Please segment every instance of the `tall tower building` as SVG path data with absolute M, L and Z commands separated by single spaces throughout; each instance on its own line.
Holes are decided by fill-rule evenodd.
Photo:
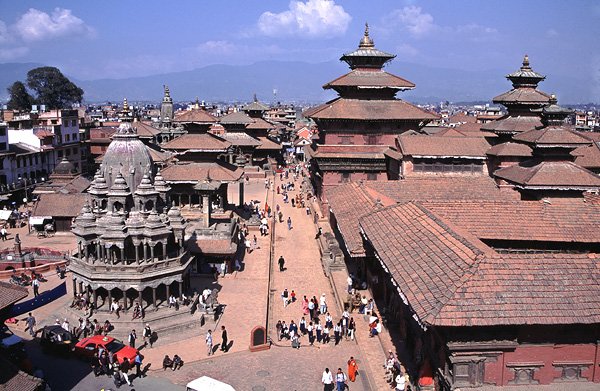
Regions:
M 173 116 L 173 101 L 171 97 L 169 88 L 165 84 L 164 89 L 164 96 L 161 105 L 161 124 L 166 125 L 172 124 Z

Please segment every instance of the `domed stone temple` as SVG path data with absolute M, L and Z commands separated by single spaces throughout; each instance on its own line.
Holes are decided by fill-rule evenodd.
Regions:
M 187 223 L 176 206 L 170 206 L 169 198 L 170 188 L 155 167 L 148 151 L 129 122 L 122 122 L 107 150 L 102 163 L 88 191 L 89 199 L 73 222 L 72 231 L 77 238 L 78 250 L 71 260 L 69 268 L 72 272 L 74 292 L 89 295 L 99 311 L 110 310 L 110 303 L 117 300 L 126 311 L 138 301 L 144 309 L 157 306 L 172 294 L 179 296 L 189 288 L 189 273 L 191 258 L 185 249 L 184 236 Z

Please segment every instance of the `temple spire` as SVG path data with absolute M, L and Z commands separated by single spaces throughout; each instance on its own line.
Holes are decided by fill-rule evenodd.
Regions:
M 369 27 L 368 23 L 365 23 L 365 30 L 364 35 L 359 44 L 359 48 L 365 49 L 374 48 L 374 43 L 372 39 L 370 38 L 369 33 Z

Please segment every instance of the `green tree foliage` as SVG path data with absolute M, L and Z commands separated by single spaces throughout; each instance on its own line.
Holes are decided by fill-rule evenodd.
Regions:
M 10 98 L 7 105 L 8 109 L 15 110 L 20 110 L 27 111 L 31 109 L 31 105 L 34 103 L 34 99 L 32 97 L 28 92 L 25 85 L 20 81 L 15 81 L 11 86 L 7 88 Z
M 27 75 L 27 86 L 37 94 L 37 100 L 39 104 L 45 104 L 48 108 L 53 109 L 67 108 L 74 103 L 80 103 L 83 98 L 84 91 L 73 83 L 66 77 L 56 67 L 41 67 L 30 70 Z

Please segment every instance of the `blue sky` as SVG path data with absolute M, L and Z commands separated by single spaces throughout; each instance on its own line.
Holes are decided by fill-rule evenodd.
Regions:
M 38 62 L 60 67 L 64 72 L 79 79 L 118 78 L 188 70 L 211 64 L 244 64 L 264 60 L 298 60 L 312 62 L 335 60 L 344 52 L 355 48 L 362 34 L 365 21 L 369 22 L 377 48 L 399 55 L 398 59 L 416 64 L 461 69 L 502 69 L 508 72 L 516 69 L 525 53 L 529 54 L 534 68 L 547 75 L 588 74 L 597 84 L 600 79 L 600 1 L 418 1 L 310 0 L 296 1 L 252 0 L 226 1 L 26 1 L 0 0 L 0 62 Z

